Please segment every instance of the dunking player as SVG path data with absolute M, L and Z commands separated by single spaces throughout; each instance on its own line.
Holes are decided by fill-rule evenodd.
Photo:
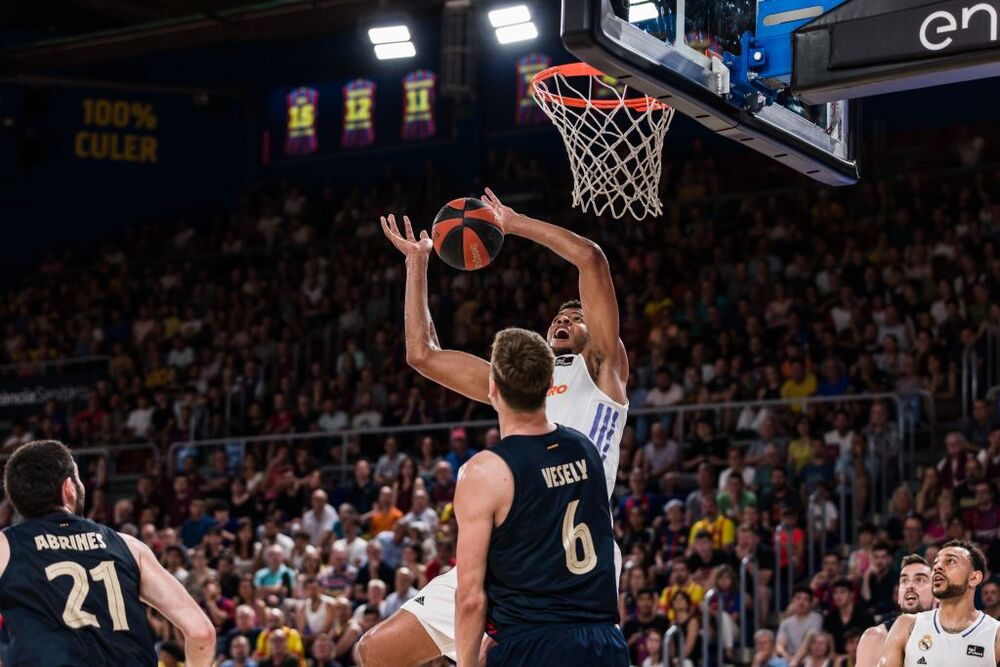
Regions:
M 524 237 L 546 246 L 578 269 L 580 300 L 563 303 L 548 329 L 547 340 L 556 356 L 553 383 L 545 403 L 548 421 L 574 428 L 588 436 L 603 459 L 609 498 L 617 471 L 621 435 L 627 412 L 626 384 L 629 368 L 625 349 L 619 337 L 619 311 L 608 263 L 598 245 L 565 229 L 520 215 L 502 204 L 489 189 L 484 200 L 491 206 L 505 234 Z M 400 233 L 393 216 L 382 220 L 383 231 L 396 248 L 406 256 L 405 330 L 408 362 L 424 376 L 474 400 L 489 404 L 490 365 L 486 360 L 463 352 L 441 349 L 427 304 L 427 266 L 433 243 L 425 231 L 415 238 L 409 220 L 404 217 L 404 233 Z M 432 581 L 394 615 L 364 636 L 357 646 L 357 660 L 363 667 L 400 667 L 421 665 L 443 654 L 456 659 L 454 617 L 457 573 L 454 569 Z
M 903 557 L 898 583 L 897 602 L 902 614 L 914 614 L 931 609 L 934 603 L 931 581 L 931 568 L 922 556 L 914 554 Z M 882 654 L 889 631 L 898 616 L 894 614 L 878 625 L 868 628 L 862 636 L 858 645 L 856 667 L 876 667 Z
M 630 658 L 624 637 L 618 627 L 615 546 L 601 458 L 590 440 L 578 431 L 551 423 L 546 414 L 546 395 L 551 386 L 555 357 L 545 341 L 536 333 L 510 327 L 498 333 L 492 346 L 489 396 L 498 413 L 502 440 L 491 450 L 478 453 L 461 469 L 454 502 L 458 521 L 458 576 L 456 630 L 458 667 L 479 667 L 484 628 L 499 644 L 488 653 L 487 664 L 511 666 L 566 664 L 600 667 L 628 667 Z
M 62 444 L 52 440 L 27 443 L 9 458 L 3 479 L 7 495 L 24 520 L 0 533 L 0 611 L 11 642 L 3 650 L 3 667 L 33 666 L 64 667 L 79 665 L 110 667 L 139 666 L 154 667 L 157 663 L 143 601 L 156 608 L 185 635 L 185 663 L 190 667 L 208 667 L 213 663 L 216 633 L 211 622 L 179 582 L 161 566 L 151 550 L 142 542 L 79 516 L 84 508 L 84 490 L 70 451 Z
M 936 609 L 900 616 L 892 626 L 879 664 L 883 667 L 993 667 L 1000 662 L 1000 622 L 974 607 L 974 596 L 976 588 L 984 579 L 986 572 L 986 560 L 982 552 L 972 543 L 962 540 L 954 540 L 945 544 L 934 560 L 932 579 L 932 592 L 941 605 Z

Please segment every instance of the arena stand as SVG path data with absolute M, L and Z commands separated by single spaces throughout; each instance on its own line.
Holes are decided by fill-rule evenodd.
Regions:
M 600 244 L 610 259 L 622 311 L 622 337 L 630 356 L 630 421 L 624 436 L 614 508 L 625 563 L 621 592 L 622 619 L 635 664 L 656 664 L 664 630 L 710 629 L 681 648 L 694 663 L 768 664 L 766 628 L 779 628 L 783 611 L 819 635 L 806 641 L 781 625 L 774 650 L 796 664 L 852 652 L 856 630 L 890 611 L 896 566 L 906 552 L 932 553 L 946 537 L 970 535 L 998 556 L 1000 424 L 997 407 L 1000 355 L 1000 169 L 980 162 L 998 138 L 988 134 L 981 155 L 945 135 L 926 138 L 923 151 L 907 154 L 905 138 L 891 137 L 886 151 L 908 167 L 849 189 L 830 190 L 799 182 L 778 189 L 723 190 L 741 164 L 716 164 L 697 143 L 664 180 L 669 211 L 662 221 L 632 224 L 590 220 L 568 208 L 564 186 L 537 162 L 492 155 L 487 178 L 514 205 L 579 230 Z M 23 380 L 69 377 L 68 359 L 87 371 L 89 392 L 66 403 L 52 400 L 12 421 L 2 447 L 6 455 L 32 438 L 61 438 L 78 451 L 88 493 L 87 515 L 143 538 L 202 603 L 219 629 L 219 657 L 229 657 L 234 637 L 247 636 L 251 651 L 267 649 L 266 633 L 284 624 L 300 657 L 329 651 L 346 667 L 356 637 L 409 599 L 424 582 L 454 564 L 455 521 L 450 505 L 457 466 L 498 439 L 491 410 L 429 384 L 406 366 L 401 332 L 403 267 L 378 230 L 379 213 L 411 211 L 425 222 L 443 196 L 440 178 L 429 170 L 423 190 L 388 181 L 369 192 L 306 191 L 290 185 L 253 192 L 228 219 L 136 227 L 92 253 L 82 248 L 54 253 L 1 300 L 3 376 Z M 431 308 L 444 344 L 484 355 L 495 331 L 512 324 L 544 331 L 558 303 L 577 294 L 563 263 L 542 248 L 521 244 L 488 271 L 460 275 L 436 265 L 431 275 Z M 154 628 L 164 643 L 177 641 L 175 629 L 154 617 Z M 982 594 L 989 613 L 1000 616 L 1000 588 Z M 838 610 L 833 590 L 845 578 L 852 594 Z

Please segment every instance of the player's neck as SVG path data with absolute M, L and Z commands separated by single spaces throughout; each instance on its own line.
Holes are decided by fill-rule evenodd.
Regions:
M 535 435 L 542 435 L 553 431 L 556 425 L 549 421 L 544 411 L 530 412 L 521 412 L 510 410 L 503 410 L 498 413 L 501 438 L 516 435 L 530 436 Z
M 952 633 L 964 631 L 979 617 L 980 612 L 975 608 L 972 595 L 967 594 L 959 597 L 941 600 L 938 610 L 938 621 L 943 630 Z

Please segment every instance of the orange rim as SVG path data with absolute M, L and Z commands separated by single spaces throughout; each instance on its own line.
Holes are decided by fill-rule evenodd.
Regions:
M 648 96 L 639 97 L 622 100 L 604 100 L 562 96 L 535 87 L 537 94 L 554 103 L 560 104 L 568 107 L 581 108 L 589 106 L 604 110 L 609 110 L 621 107 L 625 107 L 635 111 L 644 112 L 650 109 L 659 110 L 666 110 L 670 108 L 667 104 Z M 578 62 L 550 67 L 536 74 L 531 81 L 533 85 L 551 78 L 558 74 L 568 77 L 589 76 L 601 77 L 605 75 L 595 68 L 583 62 Z

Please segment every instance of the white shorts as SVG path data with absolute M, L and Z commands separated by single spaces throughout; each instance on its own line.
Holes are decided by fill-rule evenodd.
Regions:
M 455 635 L 455 600 L 457 588 L 457 566 L 433 579 L 412 598 L 400 607 L 415 616 L 438 647 L 443 655 L 457 662 Z M 622 564 L 622 555 L 616 542 L 614 548 L 615 570 L 616 574 L 615 587 L 620 579 Z
M 455 638 L 455 596 L 457 588 L 457 568 L 453 567 L 446 573 L 438 576 L 432 580 L 412 598 L 400 607 L 415 616 L 444 655 L 452 660 L 457 661 Z

